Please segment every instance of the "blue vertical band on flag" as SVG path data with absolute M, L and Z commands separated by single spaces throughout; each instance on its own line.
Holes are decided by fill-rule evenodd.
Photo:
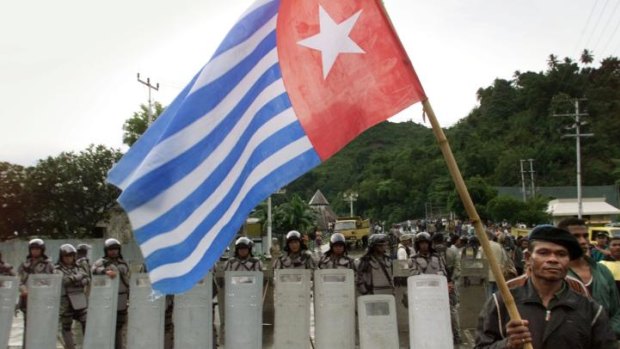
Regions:
M 320 160 L 294 113 L 283 83 L 277 55 L 275 30 L 279 1 L 258 0 L 232 29 L 209 62 L 110 172 L 108 181 L 124 190 L 118 201 L 127 212 L 156 291 L 169 294 L 187 291 L 204 276 L 218 259 L 254 207 L 272 193 L 319 164 Z

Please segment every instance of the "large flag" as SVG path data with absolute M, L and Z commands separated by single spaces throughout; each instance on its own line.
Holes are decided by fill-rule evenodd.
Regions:
M 274 192 L 327 159 L 366 129 L 392 116 L 408 106 L 425 98 L 424 92 L 409 60 L 378 0 L 257 0 L 246 12 L 226 37 L 213 56 L 158 119 L 110 172 L 108 180 L 123 191 L 118 201 L 127 212 L 146 263 L 154 289 L 160 293 L 171 294 L 187 291 L 206 274 L 218 259 L 254 207 Z

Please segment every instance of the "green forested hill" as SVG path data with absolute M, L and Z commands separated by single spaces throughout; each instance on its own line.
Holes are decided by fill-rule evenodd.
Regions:
M 582 140 L 582 172 L 584 185 L 602 185 L 614 183 L 618 177 L 618 170 L 611 159 L 620 159 L 620 61 L 615 57 L 605 58 L 596 68 L 566 59 L 560 62 L 551 54 L 548 62 L 549 68 L 543 72 L 516 72 L 511 80 L 498 79 L 490 86 L 479 89 L 477 93 L 479 104 L 471 113 L 446 131 L 449 140 L 465 179 L 469 182 L 474 201 L 482 206 L 493 194 L 487 186 L 518 186 L 520 182 L 519 159 L 534 159 L 537 185 L 575 185 L 575 138 L 561 138 L 564 133 L 575 132 L 564 128 L 573 124 L 572 118 L 551 115 L 574 112 L 573 98 L 586 98 L 579 105 L 590 115 L 582 118 L 589 123 L 581 131 L 594 133 L 595 137 Z M 413 217 L 423 217 L 429 205 L 446 208 L 454 203 L 453 185 L 430 128 L 412 122 L 398 123 L 385 122 L 369 130 L 324 164 L 289 185 L 288 191 L 309 199 L 316 189 L 321 189 L 338 213 L 348 213 L 348 204 L 342 200 L 342 194 L 350 189 L 360 193 L 355 205 L 356 212 L 368 217 L 392 222 Z

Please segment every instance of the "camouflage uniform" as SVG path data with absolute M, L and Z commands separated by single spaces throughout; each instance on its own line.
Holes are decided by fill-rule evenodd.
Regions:
M 81 324 L 83 333 L 85 333 L 87 310 L 87 298 L 85 292 L 85 286 L 90 283 L 90 279 L 87 273 L 80 267 L 76 264 L 70 265 L 64 265 L 61 260 L 56 266 L 56 271 L 63 274 L 62 285 L 60 308 L 60 320 L 62 328 L 62 335 L 66 349 L 74 349 L 75 347 L 73 339 L 72 330 L 73 319 L 77 321 Z
M 358 292 L 362 295 L 377 294 L 394 294 L 394 289 L 391 259 L 389 255 L 385 254 L 379 257 L 372 254 L 365 254 L 360 260 L 356 275 L 356 284 Z
M 2 259 L 2 255 L 0 252 L 0 276 L 14 276 L 16 275 L 12 265 L 4 262 Z
M 30 274 L 52 274 L 55 272 L 53 262 L 45 255 L 43 247 L 41 256 L 33 260 L 29 254 L 25 262 L 20 265 L 18 269 L 18 274 L 20 281 L 20 297 L 18 307 L 23 313 L 24 321 L 23 348 L 26 348 L 25 344 L 27 324 L 27 282 Z
M 330 253 L 328 255 L 327 253 L 319 259 L 318 268 L 321 269 L 353 269 L 355 272 L 355 267 L 354 260 L 350 257 L 346 255 L 343 255 L 339 257 L 335 256 Z
M 228 260 L 224 266 L 224 271 L 262 271 L 263 267 L 262 262 L 258 258 L 251 256 L 246 257 L 248 258 L 242 259 L 237 257 L 233 257 Z
M 117 313 L 115 348 L 119 349 L 123 348 L 122 342 L 122 332 L 127 320 L 127 312 L 129 295 L 130 275 L 130 271 L 128 263 L 123 260 L 119 250 L 119 257 L 113 259 L 105 256 L 98 260 L 93 264 L 92 271 L 92 275 L 105 275 L 107 270 L 112 270 L 116 272 L 118 277 L 120 277 L 119 282 Z
M 311 254 L 305 250 L 301 250 L 300 252 L 296 253 L 287 252 L 285 253 L 277 259 L 274 265 L 274 269 L 310 269 L 312 270 L 316 268 L 315 262 L 312 258 Z

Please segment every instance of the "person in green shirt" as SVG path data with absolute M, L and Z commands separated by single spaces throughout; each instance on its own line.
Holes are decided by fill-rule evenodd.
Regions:
M 620 299 L 613 275 L 607 267 L 594 261 L 590 256 L 590 252 L 587 227 L 584 220 L 572 217 L 564 219 L 557 224 L 558 228 L 568 231 L 577 239 L 584 253 L 582 257 L 571 261 L 569 265 L 569 275 L 576 277 L 585 284 L 593 299 L 603 306 L 607 312 L 609 317 L 611 326 L 616 335 L 620 340 Z

